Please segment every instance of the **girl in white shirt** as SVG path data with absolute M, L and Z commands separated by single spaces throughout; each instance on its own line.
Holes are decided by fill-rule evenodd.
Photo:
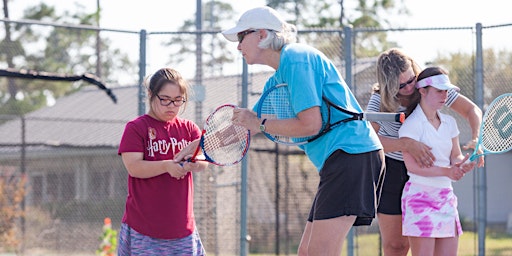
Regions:
M 458 245 L 458 238 L 462 231 L 457 209 L 457 198 L 453 191 L 452 182 L 460 179 L 475 166 L 475 162 L 464 162 L 470 156 L 463 157 L 459 143 L 459 132 L 455 119 L 448 115 L 441 113 L 440 109 L 445 105 L 448 90 L 453 89 L 459 90 L 459 88 L 451 84 L 446 71 L 438 67 L 428 67 L 420 73 L 416 85 L 421 95 L 420 102 L 399 130 L 399 138 L 406 137 L 422 142 L 432 148 L 432 153 L 435 157 L 434 165 L 430 167 L 421 167 L 409 152 L 401 152 L 410 177 L 403 190 L 402 199 L 402 234 L 408 237 L 411 248 L 412 255 L 457 255 Z

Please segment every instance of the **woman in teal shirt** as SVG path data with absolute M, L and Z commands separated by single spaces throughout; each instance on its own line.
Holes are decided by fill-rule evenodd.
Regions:
M 340 255 L 343 243 L 352 225 L 370 225 L 375 215 L 378 198 L 378 184 L 384 170 L 382 146 L 375 132 L 367 121 L 351 121 L 341 125 L 314 141 L 300 146 L 319 171 L 320 181 L 303 234 L 299 249 L 298 255 Z M 320 109 L 323 103 L 322 95 L 346 109 L 358 112 L 363 111 L 356 99 L 332 62 L 320 51 L 308 45 L 295 43 L 297 31 L 295 26 L 284 21 L 276 11 L 268 7 L 260 7 L 246 11 L 241 17 L 235 27 L 221 32 L 227 39 L 238 43 L 238 49 L 249 65 L 256 64 L 266 65 L 276 70 L 266 83 L 264 90 L 281 83 L 287 83 L 291 96 L 291 103 L 298 118 L 283 120 L 269 120 L 264 123 L 264 129 L 273 134 L 280 134 L 292 137 L 301 137 L 314 135 L 318 133 L 322 125 Z M 260 130 L 261 121 L 252 109 L 236 109 L 232 121 L 255 132 Z M 333 120 L 344 118 L 345 114 L 334 111 Z

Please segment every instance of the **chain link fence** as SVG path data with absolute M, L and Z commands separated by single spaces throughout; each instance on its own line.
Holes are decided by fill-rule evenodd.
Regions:
M 7 31 L 6 26 L 16 27 L 16 31 L 29 30 L 47 34 L 49 39 L 56 28 L 67 35 L 65 39 L 69 45 L 80 45 L 63 54 L 57 50 L 49 51 L 44 42 L 28 42 L 24 45 L 3 43 L 0 67 L 6 69 L 73 74 L 96 73 L 116 98 L 116 102 L 98 87 L 82 81 L 69 82 L 24 78 L 0 77 L 0 178 L 4 183 L 16 185 L 19 180 L 24 180 L 25 195 L 18 208 L 24 213 L 13 219 L 13 242 L 1 244 L 0 251 L 17 251 L 29 255 L 94 255 L 99 246 L 104 217 L 111 217 L 114 229 L 119 229 L 127 192 L 127 173 L 116 150 L 126 122 L 145 112 L 144 90 L 140 87 L 143 77 L 161 67 L 154 64 L 168 58 L 170 62 L 183 46 L 172 42 L 178 38 L 183 42 L 196 43 L 198 33 L 128 31 L 2 20 L 2 31 Z M 275 145 L 260 135 L 254 135 L 247 159 L 247 180 L 242 179 L 242 165 L 227 167 L 212 166 L 205 172 L 194 174 L 195 192 L 195 216 L 200 235 L 209 255 L 243 255 L 242 245 L 247 244 L 249 253 L 257 255 L 292 255 L 296 253 L 318 180 L 318 173 L 304 154 L 295 148 Z M 364 109 L 376 79 L 376 57 L 360 57 L 367 35 L 383 33 L 398 46 L 402 46 L 412 56 L 429 56 L 439 63 L 421 63 L 427 65 L 442 65 L 450 71 L 452 81 L 461 88 L 461 93 L 484 107 L 500 94 L 512 91 L 509 81 L 512 77 L 512 50 L 484 48 L 483 59 L 479 59 L 475 45 L 480 39 L 512 33 L 512 24 L 483 28 L 486 36 L 479 38 L 474 27 L 460 28 L 396 29 L 383 30 L 361 29 L 346 30 L 316 29 L 300 31 L 299 41 L 319 48 L 337 64 Z M 201 50 L 195 50 L 176 68 L 187 75 L 196 92 L 182 116 L 202 124 L 205 116 L 217 106 L 224 103 L 244 104 L 245 96 L 250 107 L 255 103 L 271 71 L 260 67 L 249 67 L 247 84 L 242 78 L 242 60 L 233 45 L 215 44 L 226 40 L 217 32 L 204 32 Z M 381 253 L 377 225 L 375 220 L 372 226 L 353 228 L 353 236 L 347 242 L 349 255 L 377 255 Z M 15 92 L 44 91 L 57 85 L 66 88 L 66 93 L 51 105 L 24 112 L 30 106 L 6 104 Z M 454 185 L 460 202 L 459 209 L 469 231 L 474 231 L 478 217 L 475 200 L 478 181 L 477 176 Z M 508 212 L 512 212 L 512 206 L 499 202 L 498 195 L 510 192 L 507 186 L 495 186 L 501 179 L 488 177 L 488 210 L 486 222 L 504 229 Z M 459 121 L 461 144 L 470 139 L 469 126 L 455 114 Z M 86 33 L 98 33 L 104 49 L 95 55 L 99 41 L 82 42 Z M 408 51 L 406 45 L 411 43 L 428 42 L 421 52 Z M 443 42 L 438 46 L 437 38 L 441 38 L 446 34 L 457 34 L 457 42 Z M 225 51 L 233 60 L 218 66 L 219 57 L 217 51 Z M 478 61 L 483 61 L 483 88 L 478 88 Z M 493 166 L 495 175 L 507 173 L 498 160 Z M 21 57 L 20 49 L 26 49 L 36 61 Z M 108 66 L 97 65 L 98 61 L 109 62 Z M 3 200 L 0 208 L 9 208 Z M 59 44 L 59 37 L 49 42 Z M 247 204 L 243 204 L 243 196 L 247 196 Z

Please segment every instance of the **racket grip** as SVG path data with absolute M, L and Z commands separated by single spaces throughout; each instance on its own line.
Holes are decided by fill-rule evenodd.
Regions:
M 362 119 L 369 121 L 381 121 L 394 122 L 398 122 L 403 123 L 405 119 L 405 113 L 402 112 L 398 113 L 392 113 L 372 112 L 365 112 L 364 114 L 364 118 Z

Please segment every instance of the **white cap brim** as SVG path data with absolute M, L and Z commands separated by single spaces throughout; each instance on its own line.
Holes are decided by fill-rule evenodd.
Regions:
M 448 76 L 444 74 L 439 74 L 441 75 L 436 75 L 432 76 L 419 80 L 416 84 L 416 88 L 421 88 L 425 87 L 430 86 L 434 87 L 440 90 L 449 90 L 454 89 L 460 92 L 460 88 L 456 86 L 451 83 Z
M 250 29 L 250 28 L 243 27 L 239 27 L 238 25 L 230 29 L 226 30 L 222 32 L 223 36 L 228 40 L 233 42 L 237 42 L 238 41 L 238 37 L 237 34 L 243 31 Z

